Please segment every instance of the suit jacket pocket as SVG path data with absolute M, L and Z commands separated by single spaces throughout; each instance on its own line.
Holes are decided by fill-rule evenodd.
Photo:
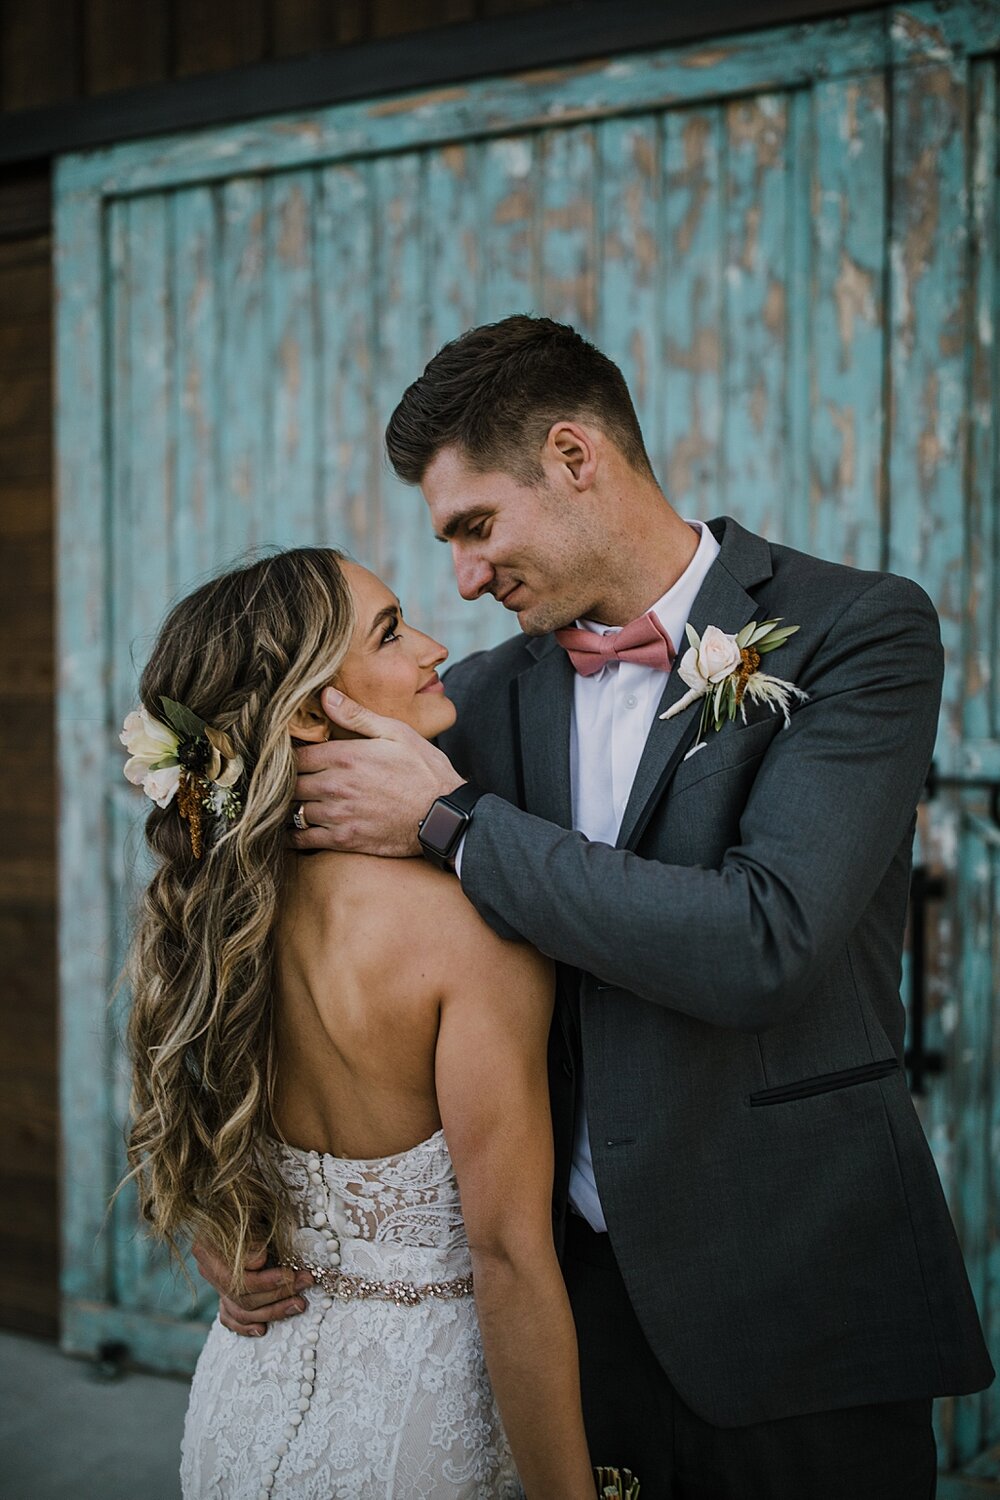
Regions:
M 756 1092 L 749 1096 L 749 1104 L 754 1107 L 785 1103 L 827 1093 L 866 1082 L 875 1081 L 898 1071 L 899 1063 L 895 1057 L 832 1073 L 825 1074 Z
M 708 730 L 704 748 L 681 763 L 673 777 L 669 795 L 676 795 L 703 780 L 762 756 L 782 723 L 781 718 L 769 715 L 766 719 L 743 725 L 728 726 L 722 731 Z

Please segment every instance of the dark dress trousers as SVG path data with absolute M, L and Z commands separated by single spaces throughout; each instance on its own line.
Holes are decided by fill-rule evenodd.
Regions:
M 852 570 L 774 545 L 724 517 L 709 524 L 722 546 L 691 611 L 691 624 L 735 633 L 749 621 L 779 617 L 802 628 L 761 665 L 809 693 L 790 722 L 747 700 L 747 722 L 729 721 L 690 759 L 701 704 L 651 726 L 615 849 L 572 831 L 569 743 L 574 671 L 553 637 L 519 637 L 457 664 L 446 676 L 459 721 L 441 741 L 460 773 L 485 788 L 463 847 L 462 887 L 484 917 L 501 935 L 523 937 L 559 962 L 560 990 L 551 1048 L 558 1244 L 564 1241 L 576 1088 L 582 1072 L 595 1172 L 616 1263 L 643 1336 L 676 1397 L 698 1419 L 721 1429 L 984 1388 L 993 1373 L 949 1213 L 902 1071 L 904 1016 L 898 992 L 916 807 L 935 739 L 943 661 L 935 612 L 919 586 L 896 576 Z M 687 691 L 676 669 L 665 680 L 660 712 Z

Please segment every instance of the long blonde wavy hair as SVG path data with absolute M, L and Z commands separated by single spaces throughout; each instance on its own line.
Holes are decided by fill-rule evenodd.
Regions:
M 352 600 L 336 550 L 301 548 L 278 553 L 214 579 L 182 600 L 167 617 L 140 682 L 141 701 L 153 717 L 162 718 L 161 696 L 173 699 L 230 736 L 244 765 L 241 814 L 194 859 L 188 829 L 174 804 L 150 811 L 145 834 L 159 866 L 145 893 L 125 972 L 133 998 L 127 1037 L 133 1073 L 128 1159 L 144 1219 L 177 1255 L 183 1238 L 211 1243 L 233 1269 L 240 1285 L 250 1248 L 266 1243 L 279 1258 L 289 1252 L 290 1223 L 286 1193 L 266 1142 L 277 1133 L 271 1112 L 275 1073 L 273 944 L 296 771 L 289 723 L 296 710 L 337 676 L 355 624 Z

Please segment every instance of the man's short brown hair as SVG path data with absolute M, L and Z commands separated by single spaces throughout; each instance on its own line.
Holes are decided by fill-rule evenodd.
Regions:
M 477 472 L 504 471 L 527 485 L 541 480 L 540 452 L 551 426 L 561 420 L 590 420 L 608 436 L 635 470 L 651 477 L 652 471 L 628 388 L 618 366 L 571 327 L 540 316 L 516 315 L 470 330 L 444 346 L 406 390 L 386 428 L 387 453 L 394 470 L 404 482 L 417 484 L 440 449 L 454 444 Z

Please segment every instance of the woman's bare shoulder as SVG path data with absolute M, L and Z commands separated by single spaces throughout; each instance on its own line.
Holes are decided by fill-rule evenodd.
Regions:
M 342 862 L 316 874 L 325 888 L 324 899 L 337 904 L 342 914 L 348 913 L 353 932 L 378 945 L 380 952 L 410 966 L 418 961 L 426 973 L 438 973 L 444 982 L 457 973 L 468 975 L 471 965 L 489 966 L 513 977 L 548 968 L 548 962 L 527 945 L 502 938 L 485 922 L 464 892 L 458 878 L 418 858 L 394 859 L 363 855 L 331 856 L 329 860 Z

